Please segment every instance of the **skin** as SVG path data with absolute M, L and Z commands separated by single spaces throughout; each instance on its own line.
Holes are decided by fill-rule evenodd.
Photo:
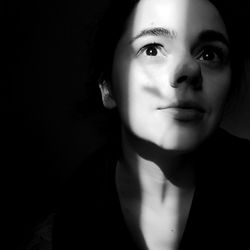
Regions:
M 185 0 L 179 0 L 175 3 L 164 0 L 148 0 L 140 1 L 130 18 L 128 28 L 118 44 L 114 58 L 113 79 L 114 96 L 124 124 L 133 134 L 142 139 L 153 143 L 162 148 L 169 150 L 191 150 L 196 147 L 210 135 L 219 123 L 230 83 L 231 72 L 229 62 L 216 63 L 218 55 L 212 51 L 204 52 L 215 58 L 211 60 L 204 60 L 202 54 L 207 44 L 223 49 L 224 57 L 228 57 L 228 47 L 218 41 L 200 43 L 197 39 L 200 33 L 205 30 L 217 30 L 227 38 L 227 34 L 223 23 L 218 13 L 212 5 L 206 1 L 196 1 L 192 9 L 190 4 L 195 1 Z M 175 119 L 173 115 L 175 111 L 165 108 L 173 103 L 181 101 L 191 101 L 199 103 L 205 110 L 201 120 L 190 122 L 181 122 Z M 158 37 L 150 35 L 141 37 L 131 42 L 142 30 L 158 27 L 169 29 L 177 35 L 173 39 L 163 35 Z M 156 56 L 149 56 L 143 47 L 153 43 L 161 44 L 158 48 L 152 46 L 147 48 L 158 52 Z M 179 80 L 181 77 L 187 77 L 175 88 L 170 84 Z M 201 86 L 197 89 L 193 87 L 199 80 Z
M 227 32 L 217 9 L 207 0 L 141 0 L 127 20 L 127 27 L 116 47 L 113 63 L 112 80 L 111 86 L 107 84 L 101 87 L 104 105 L 109 108 L 117 107 L 122 121 L 122 146 L 123 154 L 118 165 L 116 179 L 118 191 L 125 218 L 138 243 L 143 250 L 147 244 L 148 249 L 155 250 L 177 249 L 185 227 L 195 188 L 195 173 L 193 168 L 196 149 L 212 134 L 219 124 L 230 85 L 231 71 Z M 180 107 L 181 102 L 192 102 L 191 106 Z M 203 33 L 207 34 L 199 39 Z M 202 112 L 197 110 L 198 105 Z M 178 105 L 173 107 L 173 103 Z

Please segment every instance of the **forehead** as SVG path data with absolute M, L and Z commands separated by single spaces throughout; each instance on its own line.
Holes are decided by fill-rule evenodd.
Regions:
M 227 37 L 225 26 L 221 17 L 219 13 L 215 7 L 207 0 L 141 0 L 138 4 L 129 18 L 128 23 L 127 29 L 129 36 L 135 36 L 144 29 L 148 29 L 152 27 L 165 27 L 172 30 L 176 32 L 177 35 L 183 37 L 195 35 L 203 30 L 213 30 L 218 31 L 222 33 Z

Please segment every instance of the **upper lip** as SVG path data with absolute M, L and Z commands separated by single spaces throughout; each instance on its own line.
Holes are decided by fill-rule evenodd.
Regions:
M 166 106 L 164 106 L 158 109 L 166 109 L 170 108 L 183 109 L 192 109 L 196 110 L 200 112 L 205 112 L 205 108 L 199 103 L 195 101 L 189 100 L 183 100 L 179 101 L 173 102 Z

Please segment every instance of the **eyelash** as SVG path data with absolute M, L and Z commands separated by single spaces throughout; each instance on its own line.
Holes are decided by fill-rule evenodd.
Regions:
M 222 48 L 221 47 L 211 46 L 213 45 L 208 45 L 204 47 L 203 47 L 197 57 L 199 60 L 204 62 L 205 63 L 215 63 L 213 64 L 223 63 L 225 59 L 225 54 Z M 217 56 L 217 58 L 213 60 L 214 59 L 201 59 L 203 60 L 199 59 L 207 53 L 211 53 L 211 51 L 216 58 Z
M 148 44 L 144 46 L 138 51 L 137 55 L 143 54 L 145 52 L 149 49 L 152 48 L 152 49 L 156 49 L 157 53 L 156 55 L 147 55 L 145 56 L 150 56 L 154 57 L 152 56 L 157 56 L 158 52 L 162 50 L 163 49 L 163 45 L 162 45 L 158 43 L 151 43 L 149 44 Z
M 223 48 L 217 46 L 211 45 L 207 45 L 198 50 L 200 51 L 196 57 L 196 58 L 203 63 L 209 65 L 219 65 L 224 63 L 226 58 L 225 52 L 224 52 Z M 149 49 L 155 49 L 156 54 L 154 54 L 148 55 L 150 54 L 145 54 L 145 56 L 150 57 L 155 57 L 158 55 L 158 51 L 159 52 L 163 53 L 164 46 L 162 44 L 158 43 L 151 43 L 142 47 L 137 53 L 137 55 L 140 55 L 144 53 Z M 211 51 L 215 58 L 209 59 L 210 58 L 205 59 L 201 59 L 202 56 L 205 56 L 206 53 L 211 53 Z

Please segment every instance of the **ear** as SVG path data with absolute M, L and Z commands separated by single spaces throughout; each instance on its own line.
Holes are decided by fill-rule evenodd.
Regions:
M 100 92 L 101 90 L 102 100 L 103 104 L 105 108 L 112 109 L 116 107 L 116 103 L 114 99 L 112 94 L 110 82 L 109 84 L 108 82 L 104 80 L 99 84 Z

